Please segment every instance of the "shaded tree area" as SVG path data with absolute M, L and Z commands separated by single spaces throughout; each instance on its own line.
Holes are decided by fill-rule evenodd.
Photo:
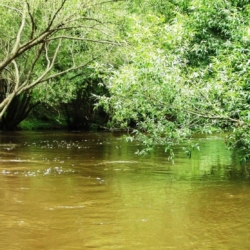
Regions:
M 0 129 L 3 130 L 11 130 L 16 129 L 19 124 L 25 119 L 27 118 L 29 114 L 32 110 L 34 108 L 39 104 L 39 101 L 32 103 L 31 104 L 32 95 L 30 90 L 26 90 L 28 91 L 25 91 L 19 95 L 14 97 L 3 115 L 1 120 L 0 121 Z M 9 89 L 10 84 L 4 79 L 2 79 L 0 83 L 0 102 L 1 102 L 10 94 L 8 93 L 12 91 L 13 90 Z
M 47 114 L 40 119 L 49 120 L 47 119 L 53 120 L 70 130 L 81 130 L 81 131 L 100 128 L 108 121 L 108 114 L 101 108 L 95 110 L 95 105 L 97 101 L 95 96 L 104 95 L 109 95 L 106 87 L 102 84 L 102 80 L 95 75 L 93 75 L 91 69 L 80 70 L 79 74 L 72 74 L 60 79 L 60 82 L 51 83 L 49 86 L 45 86 L 35 89 L 35 93 L 40 103 L 40 109 L 39 107 L 34 111 L 39 118 L 39 113 Z M 44 91 L 48 93 L 48 96 L 44 95 Z
M 106 120 L 107 114 L 105 113 L 102 114 L 100 110 L 97 112 L 94 111 L 95 100 L 92 95 L 95 94 L 102 94 L 103 91 L 99 91 L 95 84 L 91 81 L 86 80 L 83 85 L 78 88 L 74 99 L 67 103 L 61 103 L 60 108 L 62 111 L 64 117 L 67 124 L 68 129 L 73 130 L 88 130 L 92 128 L 96 125 L 96 128 L 98 128 L 98 124 L 104 124 L 108 121 Z
M 0 129 L 3 130 L 10 130 L 17 129 L 17 128 L 20 123 L 21 122 L 27 118 L 29 114 L 32 110 L 34 108 L 39 104 L 39 102 L 32 104 L 30 102 L 32 97 L 29 93 L 29 91 L 28 91 L 14 97 L 12 101 L 2 118 L 0 122 Z

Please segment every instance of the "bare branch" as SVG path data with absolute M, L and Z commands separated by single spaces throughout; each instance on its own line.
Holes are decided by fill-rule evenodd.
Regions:
M 19 12 L 21 15 L 22 13 L 23 12 L 19 9 L 3 4 L 0 4 L 0 6 L 5 7 L 5 8 Z
M 125 1 L 123 0 L 106 0 L 108 1 L 104 1 L 99 3 L 94 4 L 97 5 L 106 4 L 107 3 L 114 2 Z
M 70 19 L 69 17 L 68 22 L 66 19 L 64 23 L 65 24 L 67 24 L 76 22 L 81 21 L 81 22 L 84 21 L 93 21 L 100 24 L 103 24 L 103 22 L 99 20 L 94 18 L 84 17 L 79 17 L 81 18 L 76 18 Z
M 94 58 L 89 61 L 83 64 L 78 66 L 74 66 L 68 69 L 61 72 L 59 72 L 50 76 L 49 77 L 42 80 L 41 82 L 44 82 L 56 77 L 67 73 L 71 71 L 73 71 L 87 66 L 87 65 L 97 59 L 95 58 Z
M 56 11 L 50 21 L 46 30 L 46 31 L 50 30 L 50 29 L 52 26 L 57 16 L 65 4 L 67 0 L 63 0 L 60 6 Z
M 33 16 L 31 12 L 30 5 L 27 1 L 28 0 L 26 0 L 27 8 L 28 8 L 28 12 L 31 22 L 32 28 L 31 26 L 31 31 L 30 38 L 32 39 L 34 35 L 34 33 L 36 29 L 35 21 Z
M 46 46 L 46 55 L 47 65 L 46 69 L 35 81 L 30 84 L 26 85 L 23 84 L 17 91 L 17 95 L 24 91 L 33 87 L 39 83 L 46 81 L 44 79 L 49 72 L 50 72 L 54 65 L 60 48 L 61 46 L 61 40 L 60 40 L 56 49 L 53 56 L 52 60 L 49 59 L 48 53 L 48 49 Z
M 13 47 L 11 52 L 10 53 L 0 64 L 0 71 L 7 65 L 15 58 L 20 45 L 21 35 L 24 28 L 26 15 L 26 7 L 24 4 L 24 11 L 22 13 L 22 19 L 21 24 L 18 31 L 15 43 Z
M 50 68 L 51 63 L 48 55 L 48 44 L 45 44 L 45 56 L 47 63 L 47 69 Z
M 45 38 L 52 34 L 55 31 L 51 31 L 49 32 L 45 32 L 41 34 L 36 38 L 33 39 L 22 45 L 15 51 L 13 51 L 13 53 L 8 54 L 6 58 L 1 62 L 0 63 L 0 71 L 6 67 L 12 60 L 18 57 L 26 51 L 33 47 L 34 47 L 37 45 L 45 42 Z
M 53 31 L 46 31 L 48 32 L 44 32 L 38 35 L 38 36 L 31 40 L 21 46 L 20 47 L 16 56 L 16 57 L 20 55 L 29 49 L 36 46 L 37 45 L 41 43 L 45 43 L 46 37 L 47 37 L 53 34 L 55 32 Z
M 95 28 L 97 27 L 96 26 L 98 27 L 98 23 L 94 24 L 90 26 L 84 25 L 71 26 L 61 27 L 57 29 L 57 31 L 70 30 L 79 29 L 83 29 L 87 30 L 88 29 L 92 31 L 94 30 L 99 32 L 105 35 L 110 36 L 110 34 L 109 34 L 103 30 L 99 28 Z
M 31 66 L 30 67 L 28 73 L 26 75 L 26 81 L 22 84 L 26 85 L 27 82 L 29 82 L 31 75 L 34 69 L 36 64 L 41 56 L 43 51 L 44 51 L 45 44 L 42 44 L 38 51 L 36 56 L 35 56 Z
M 50 38 L 49 38 L 45 41 L 49 41 L 61 39 L 76 40 L 85 41 L 97 43 L 107 44 L 116 45 L 120 45 L 118 46 L 122 45 L 120 43 L 107 40 L 99 40 L 84 38 L 82 38 L 70 36 L 61 35 L 63 36 L 58 36 Z
M 187 110 L 188 113 L 204 118 L 205 118 L 213 120 L 218 120 L 216 119 L 223 120 L 228 120 L 234 122 L 238 122 L 241 120 L 237 119 L 234 119 L 230 117 L 226 116 L 220 116 L 212 115 L 208 115 L 196 112 L 189 110 Z
M 16 95 L 16 92 L 14 91 L 4 99 L 0 104 L 0 109 L 1 111 L 0 116 L 0 120 L 2 119 L 3 115 L 7 109 L 13 99 Z
M 20 45 L 21 35 L 24 28 L 26 16 L 26 5 L 24 5 L 24 9 L 22 15 L 22 20 L 19 30 L 17 34 L 16 41 L 11 52 L 11 54 L 17 53 L 16 52 L 18 49 Z
M 18 66 L 15 60 L 12 61 L 12 62 L 14 66 L 15 70 L 15 91 L 16 91 L 19 85 L 20 81 L 19 71 Z
M 24 91 L 29 89 L 32 88 L 38 84 L 49 81 L 50 80 L 54 78 L 65 74 L 71 71 L 74 71 L 81 68 L 86 67 L 89 63 L 93 62 L 96 58 L 94 58 L 83 64 L 78 66 L 74 66 L 65 70 L 51 75 L 45 78 L 46 77 L 42 78 L 40 76 L 37 80 L 30 84 L 22 88 L 21 91 L 18 91 L 18 95 L 19 94 Z M 46 75 L 48 72 L 45 74 Z

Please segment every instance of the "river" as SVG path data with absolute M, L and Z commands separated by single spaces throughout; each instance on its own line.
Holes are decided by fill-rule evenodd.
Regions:
M 166 155 L 159 149 L 145 157 L 138 157 L 135 152 L 139 146 L 135 143 L 126 143 L 118 133 L 70 133 L 69 132 L 24 132 L 0 133 L 0 249 L 17 250 L 38 249 L 55 250 L 96 249 L 107 250 L 111 249 L 142 250 L 174 249 L 189 250 L 198 249 L 239 250 L 250 249 L 250 196 L 249 165 L 239 165 L 226 148 L 222 136 L 212 136 L 193 139 L 199 143 L 201 150 L 192 152 L 192 157 L 188 158 L 181 150 L 177 149 L 175 163 L 168 161 Z

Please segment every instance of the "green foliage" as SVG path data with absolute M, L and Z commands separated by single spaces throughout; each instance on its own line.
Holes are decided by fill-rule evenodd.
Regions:
M 249 122 L 246 124 L 243 123 L 237 124 L 237 128 L 234 129 L 233 133 L 230 134 L 227 138 L 227 143 L 228 147 L 237 153 L 241 162 L 244 162 L 250 159 L 250 137 Z
M 187 58 L 192 65 L 206 65 L 210 63 L 211 57 L 220 55 L 221 50 L 229 47 L 241 40 L 242 34 L 244 31 L 246 20 L 244 11 L 233 5 L 228 1 L 221 0 L 217 1 L 205 1 L 195 0 L 190 3 L 189 8 L 190 12 L 185 23 L 185 29 L 189 34 L 190 43 L 187 53 Z
M 35 88 L 32 92 L 33 102 L 38 101 L 50 107 L 58 113 L 61 120 L 69 123 L 82 122 L 86 117 L 91 118 L 96 127 L 95 119 L 101 120 L 97 108 L 103 108 L 110 118 L 107 127 L 131 130 L 127 140 L 138 140 L 146 147 L 136 153 L 142 154 L 153 150 L 156 145 L 163 145 L 170 158 L 174 155 L 173 146 L 191 137 L 193 133 L 211 133 L 225 131 L 233 131 L 228 138 L 228 147 L 240 149 L 243 159 L 249 158 L 250 138 L 248 131 L 250 120 L 250 49 L 250 1 L 230 0 L 232 1 L 174 0 L 115 1 L 110 4 L 100 4 L 101 1 L 84 1 L 85 7 L 81 8 L 83 1 L 67 1 L 58 18 L 58 22 L 71 15 L 74 8 L 79 6 L 78 17 L 82 23 L 69 31 L 65 29 L 59 30 L 57 34 L 61 36 L 68 35 L 86 40 L 82 41 L 75 39 L 62 41 L 56 63 L 49 73 L 56 74 L 69 68 L 73 65 L 87 64 L 81 69 L 77 69 L 64 76 L 60 75 Z M 24 30 L 21 43 L 25 42 L 30 36 L 39 34 L 48 23 L 60 1 L 50 1 L 51 9 L 44 8 L 49 1 L 30 1 L 30 10 L 38 27 L 32 33 L 32 20 L 27 18 L 28 25 Z M 0 10 L 4 18 L 0 26 L 2 59 L 4 54 L 15 42 L 8 37 L 14 37 L 20 25 L 20 13 L 0 4 Z M 38 58 L 30 79 L 36 79 L 43 73 L 47 63 L 58 46 L 58 40 L 51 40 L 46 54 Z M 33 62 L 32 58 L 37 55 L 37 50 L 32 48 L 16 60 L 20 67 L 20 74 L 24 80 Z M 13 72 L 14 66 L 10 65 L 1 73 L 4 79 L 11 78 L 9 72 Z M 193 149 L 200 147 L 190 142 L 183 150 L 190 156 Z M 20 1 L 13 1 L 13 8 L 21 8 Z M 11 4 L 9 0 L 4 0 L 5 4 Z M 7 29 L 11 23 L 13 29 Z M 4 34 L 9 34 L 6 40 Z M 98 44 L 92 41 L 101 41 Z M 116 41 L 115 46 L 111 41 Z
M 240 122 L 249 123 L 249 95 L 248 91 L 249 79 L 249 20 L 245 18 L 249 8 L 249 4 L 245 4 L 240 7 L 236 2 L 231 3 L 226 1 L 208 2 L 196 0 L 181 2 L 166 1 L 165 4 L 172 4 L 173 16 L 167 20 L 159 10 L 153 8 L 152 1 L 135 2 L 133 12 L 125 18 L 126 28 L 125 32 L 129 43 L 126 49 L 128 53 L 123 65 L 117 67 L 96 65 L 96 69 L 101 68 L 104 73 L 106 69 L 106 77 L 103 78 L 110 95 L 98 97 L 101 104 L 112 118 L 109 125 L 113 127 L 132 128 L 133 132 L 127 140 L 137 139 L 145 145 L 145 149 L 137 153 L 145 153 L 153 149 L 157 145 L 164 145 L 166 150 L 173 157 L 173 146 L 190 137 L 194 132 L 209 133 L 231 129 Z M 232 146 L 237 146 L 236 138 L 232 137 L 230 141 Z M 191 144 L 183 150 L 190 154 Z M 238 134 L 243 133 L 237 127 Z M 148 12 L 144 5 L 149 6 Z M 139 12 L 139 5 L 143 7 Z
M 84 92 L 82 86 L 80 86 L 89 75 L 84 77 L 76 83 L 73 79 L 77 75 L 82 76 L 84 68 L 91 62 L 102 56 L 102 61 L 107 60 L 111 52 L 114 56 L 114 62 L 116 59 L 114 46 L 119 44 L 118 36 L 115 35 L 114 18 L 109 12 L 114 10 L 117 6 L 116 1 L 110 1 L 105 3 L 101 0 L 91 1 L 87 0 L 81 1 L 77 0 L 71 1 L 66 0 L 58 1 L 37 1 L 29 0 L 22 2 L 16 0 L 12 1 L 4 0 L 0 4 L 0 9 L 3 21 L 0 25 L 0 34 L 2 34 L 0 44 L 0 120 L 6 117 L 6 113 L 10 113 L 10 104 L 15 99 L 20 98 L 20 95 L 26 91 L 33 97 L 31 98 L 34 103 L 40 102 L 49 103 L 53 106 L 74 100 L 78 91 Z M 70 75 L 71 70 L 75 72 Z M 68 72 L 68 76 L 63 76 Z
M 105 111 L 109 113 L 112 118 L 111 126 L 120 126 L 123 128 L 136 125 L 133 131 L 134 135 L 146 146 L 146 149 L 137 153 L 148 152 L 155 145 L 164 145 L 167 151 L 171 152 L 171 147 L 190 134 L 189 129 L 184 126 L 183 116 L 179 111 L 183 101 L 179 97 L 183 80 L 181 76 L 181 68 L 183 63 L 179 55 L 173 53 L 165 54 L 166 43 L 175 43 L 176 38 L 165 32 L 161 33 L 161 40 L 158 40 L 159 34 L 166 27 L 162 20 L 156 16 L 151 14 L 145 15 L 142 20 L 137 16 L 128 17 L 133 24 L 128 31 L 129 42 L 133 44 L 130 48 L 130 53 L 127 57 L 127 62 L 116 69 L 112 67 L 108 69 L 109 73 L 104 81 L 109 91 L 109 96 L 101 96 L 99 100 Z M 161 41 L 167 41 L 162 47 Z

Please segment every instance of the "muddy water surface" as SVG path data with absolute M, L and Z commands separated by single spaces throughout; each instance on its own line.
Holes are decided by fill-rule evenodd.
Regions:
M 190 160 L 179 150 L 173 165 L 160 150 L 144 158 L 139 158 L 134 153 L 139 145 L 125 143 L 118 134 L 104 133 L 27 132 L 0 133 L 0 249 L 18 250 L 37 249 L 55 250 L 86 249 L 122 249 L 127 250 L 188 249 L 250 249 L 250 183 L 248 173 L 249 166 L 236 164 L 224 145 L 223 138 L 216 136 L 195 139 L 200 143 L 201 151 L 194 151 Z

